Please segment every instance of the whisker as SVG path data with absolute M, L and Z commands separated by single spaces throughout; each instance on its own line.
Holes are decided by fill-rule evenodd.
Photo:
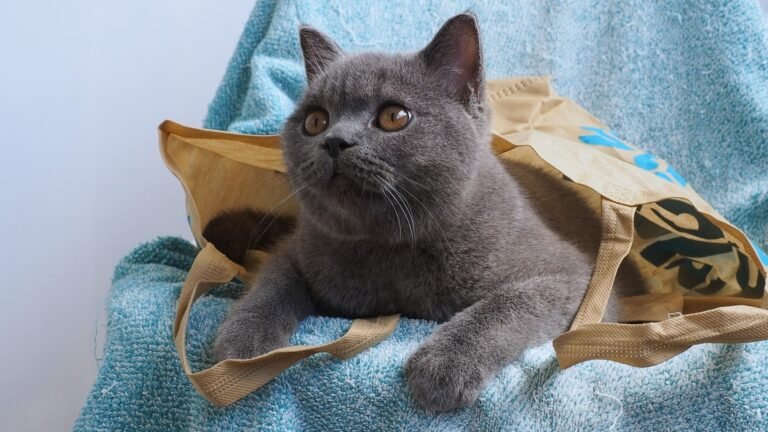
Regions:
M 412 228 L 412 252 L 415 253 L 416 249 L 416 240 L 415 236 L 416 228 L 416 224 L 412 209 L 406 198 L 399 192 L 396 187 L 393 187 L 393 190 L 400 196 L 403 203 L 406 207 L 410 215 Z
M 390 167 L 393 174 L 397 175 L 410 182 L 425 189 L 429 189 L 429 187 L 408 177 L 401 173 L 397 171 L 394 167 Z
M 266 220 L 268 216 L 272 215 L 273 211 L 288 201 L 292 197 L 307 187 L 307 185 L 303 185 L 284 198 L 276 204 L 268 211 L 265 213 L 253 229 L 249 235 L 247 244 L 249 248 L 252 243 L 254 233 L 260 231 L 261 226 Z M 274 222 L 275 222 L 276 218 L 273 218 L 255 241 L 257 242 L 263 237 Z
M 435 222 L 435 226 L 441 234 L 446 241 L 446 245 L 454 258 L 458 261 L 460 261 L 458 257 L 451 246 L 450 241 L 444 231 L 439 220 L 435 218 L 431 210 L 417 197 L 408 190 L 408 189 L 401 185 L 402 190 L 415 199 L 417 203 L 421 205 L 427 213 L 431 221 Z M 400 174 L 395 171 L 394 174 Z
M 380 178 L 380 179 L 389 189 L 392 193 L 393 196 L 403 212 L 411 232 L 412 244 L 413 249 L 415 250 L 416 241 L 415 234 L 416 227 L 415 226 L 415 220 L 412 212 L 410 206 L 408 206 L 407 201 L 397 190 L 390 183 L 385 180 Z
M 390 199 L 389 197 L 387 188 L 381 183 L 378 176 L 374 176 L 382 189 L 383 193 L 384 191 L 384 196 L 387 200 L 390 205 L 393 209 L 395 213 L 395 215 L 397 219 L 398 225 L 399 239 L 402 240 L 402 227 L 399 216 L 398 212 L 393 203 Z
M 367 155 L 360 155 L 360 158 L 369 163 L 375 167 L 378 168 L 387 173 L 397 175 L 410 182 L 422 188 L 426 189 L 430 189 L 428 186 L 409 177 L 399 172 L 393 167 L 387 163 L 381 160 L 375 159 Z

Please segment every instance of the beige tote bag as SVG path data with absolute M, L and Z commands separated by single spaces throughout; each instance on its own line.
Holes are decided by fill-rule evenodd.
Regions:
M 590 284 L 570 330 L 553 341 L 560 367 L 564 368 L 590 359 L 607 359 L 635 366 L 656 365 L 696 344 L 749 342 L 768 338 L 768 299 L 765 294 L 766 268 L 743 233 L 727 222 L 666 163 L 618 139 L 606 127 L 577 104 L 554 93 L 547 77 L 498 79 L 488 83 L 489 100 L 494 110 L 492 146 L 500 159 L 537 166 L 586 200 L 602 218 L 601 242 Z M 347 334 L 323 346 L 287 346 L 252 359 L 228 359 L 202 371 L 191 371 L 186 354 L 186 325 L 193 302 L 213 287 L 236 278 L 250 282 L 267 255 L 264 251 L 249 251 L 244 266 L 232 262 L 201 235 L 207 223 L 223 211 L 246 208 L 291 217 L 298 211 L 295 201 L 284 199 L 291 194 L 277 136 L 252 136 L 189 128 L 166 120 L 160 127 L 161 153 L 167 165 L 184 186 L 191 229 L 201 248 L 181 291 L 173 333 L 183 369 L 199 393 L 218 407 L 231 404 L 267 383 L 292 364 L 315 353 L 326 352 L 342 359 L 353 356 L 390 335 L 398 323 L 399 315 L 354 320 Z M 632 259 L 639 269 L 649 293 L 623 300 L 621 321 L 644 324 L 601 323 L 619 264 L 625 259 Z

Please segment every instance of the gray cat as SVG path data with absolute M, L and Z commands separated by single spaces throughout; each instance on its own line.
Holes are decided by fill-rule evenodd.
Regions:
M 285 159 L 301 210 L 295 231 L 277 245 L 254 287 L 235 305 L 220 329 L 214 349 L 218 359 L 249 358 L 286 345 L 301 320 L 313 312 L 355 318 L 401 313 L 408 317 L 444 322 L 410 357 L 404 370 L 413 399 L 429 411 L 444 411 L 472 404 L 488 381 L 526 348 L 545 342 L 568 329 L 588 283 L 599 238 L 599 222 L 590 218 L 578 199 L 570 195 L 530 197 L 549 179 L 529 167 L 510 167 L 508 172 L 490 150 L 489 110 L 485 96 L 479 32 L 473 15 L 461 14 L 449 20 L 426 48 L 416 54 L 392 55 L 369 53 L 348 56 L 327 36 L 307 26 L 299 30 L 309 85 L 305 95 L 282 131 Z

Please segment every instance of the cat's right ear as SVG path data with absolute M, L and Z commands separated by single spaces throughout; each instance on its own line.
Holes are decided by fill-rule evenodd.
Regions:
M 300 36 L 300 42 L 304 60 L 308 82 L 312 82 L 316 76 L 322 73 L 328 67 L 326 66 L 344 55 L 343 52 L 335 42 L 327 36 L 318 30 L 310 26 L 302 25 L 299 30 Z
M 430 43 L 418 55 L 429 69 L 464 103 L 477 103 L 483 100 L 484 83 L 480 36 L 476 19 L 473 14 L 466 12 L 450 19 L 444 24 Z

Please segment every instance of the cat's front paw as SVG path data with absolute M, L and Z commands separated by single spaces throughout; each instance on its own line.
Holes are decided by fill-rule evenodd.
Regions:
M 441 412 L 463 407 L 470 405 L 476 400 L 484 386 L 486 380 L 469 353 L 463 353 L 454 348 L 442 347 L 432 342 L 428 342 L 418 348 L 406 363 L 406 377 L 411 394 L 418 404 L 427 410 L 433 412 Z
M 272 331 L 259 320 L 240 317 L 232 319 L 227 319 L 220 327 L 214 346 L 214 355 L 216 362 L 228 359 L 249 359 L 287 345 L 287 339 Z

